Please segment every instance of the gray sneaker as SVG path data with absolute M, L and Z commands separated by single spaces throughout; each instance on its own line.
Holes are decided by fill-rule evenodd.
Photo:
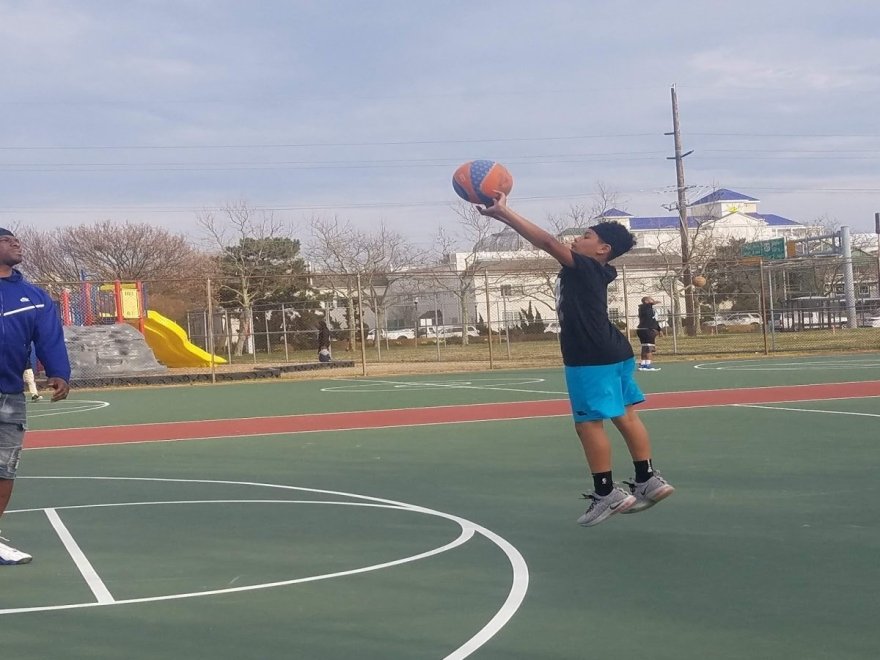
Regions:
M 589 527 L 601 523 L 613 514 L 626 512 L 631 507 L 636 504 L 636 498 L 622 488 L 615 486 L 607 496 L 599 496 L 595 492 L 583 495 L 585 499 L 591 500 L 590 506 L 586 511 L 577 521 L 581 526 Z
M 651 507 L 660 501 L 673 494 L 675 488 L 667 482 L 658 472 L 654 472 L 651 478 L 645 482 L 639 483 L 632 481 L 624 481 L 631 493 L 636 498 L 636 503 L 627 509 L 624 513 L 636 513 Z

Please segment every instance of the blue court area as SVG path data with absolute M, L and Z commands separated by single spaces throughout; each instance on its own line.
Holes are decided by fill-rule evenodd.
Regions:
M 578 496 L 591 486 L 568 416 L 320 432 L 27 450 L 3 530 L 14 544 L 34 554 L 33 564 L 0 568 L 0 611 L 6 656 L 26 660 L 41 658 L 399 658 L 574 659 L 648 655 L 653 658 L 874 658 L 880 643 L 873 610 L 880 577 L 880 490 L 874 478 L 880 422 L 876 396 L 644 411 L 654 441 L 656 465 L 677 488 L 673 497 L 649 510 L 584 529 L 574 523 L 586 505 Z M 33 429 L 72 428 L 407 408 L 548 400 L 565 397 L 561 370 L 542 370 L 77 392 L 68 404 L 31 406 Z M 662 364 L 662 372 L 637 375 L 646 392 L 715 390 L 880 380 L 880 354 L 841 356 Z M 615 478 L 629 478 L 632 468 L 621 440 L 615 443 Z

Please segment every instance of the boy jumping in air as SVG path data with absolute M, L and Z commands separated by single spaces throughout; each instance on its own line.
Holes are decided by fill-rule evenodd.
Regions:
M 577 434 L 581 442 L 593 479 L 594 491 L 587 496 L 590 506 L 577 522 L 583 526 L 596 525 L 616 513 L 631 513 L 644 510 L 672 494 L 675 489 L 653 470 L 649 435 L 633 406 L 645 399 L 634 379 L 635 363 L 633 350 L 628 340 L 610 321 L 607 310 L 607 287 L 617 276 L 616 269 L 607 262 L 631 250 L 636 238 L 622 225 L 615 222 L 602 222 L 588 229 L 568 246 L 508 207 L 506 195 L 499 192 L 496 201 L 486 208 L 478 207 L 480 213 L 498 220 L 512 228 L 537 248 L 543 250 L 559 261 L 562 267 L 558 275 L 556 293 L 557 315 L 561 326 L 560 340 L 566 379 Z M 627 483 L 627 490 L 612 482 L 612 449 L 603 424 L 609 418 L 623 436 L 635 466 L 635 481 Z

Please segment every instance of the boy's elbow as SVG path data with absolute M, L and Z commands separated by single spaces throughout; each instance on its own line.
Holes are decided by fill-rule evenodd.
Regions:
M 552 236 L 548 235 L 542 237 L 538 242 L 539 244 L 535 246 L 552 254 L 558 251 L 562 244 Z

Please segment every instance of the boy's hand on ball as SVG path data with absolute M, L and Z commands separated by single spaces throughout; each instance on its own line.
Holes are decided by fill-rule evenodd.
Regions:
M 484 207 L 478 205 L 477 209 L 482 215 L 504 221 L 504 215 L 509 209 L 507 205 L 507 195 L 501 191 L 494 191 L 496 196 L 492 205 Z

